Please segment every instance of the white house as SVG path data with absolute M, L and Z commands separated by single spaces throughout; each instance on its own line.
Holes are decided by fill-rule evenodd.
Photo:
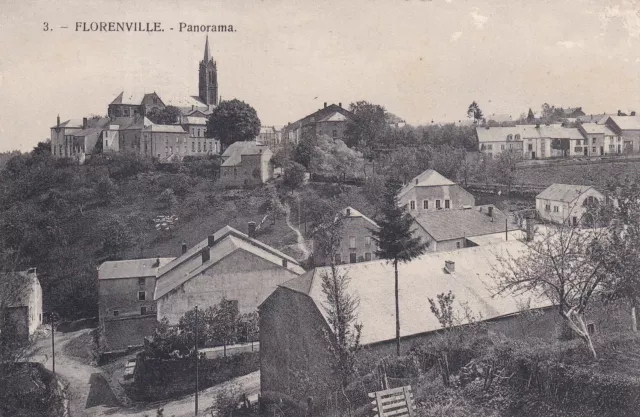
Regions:
M 605 199 L 604 195 L 591 186 L 579 185 L 557 184 L 553 184 L 536 196 L 536 209 L 539 217 L 547 221 L 560 224 L 564 223 L 568 223 L 572 225 L 580 225 L 586 222 L 592 221 L 593 217 L 588 213 L 590 208 L 596 207 L 598 205 L 604 203 Z

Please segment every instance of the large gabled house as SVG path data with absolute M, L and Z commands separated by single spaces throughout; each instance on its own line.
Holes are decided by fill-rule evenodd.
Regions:
M 203 310 L 219 303 L 223 298 L 235 302 L 241 314 L 253 312 L 269 295 L 279 285 L 304 273 L 304 270 L 295 259 L 227 225 L 187 250 L 182 255 L 158 269 L 154 300 L 157 304 L 157 319 L 167 318 L 170 324 L 176 324 L 183 315 L 197 306 Z
M 349 120 L 353 120 L 353 113 L 342 107 L 342 103 L 329 105 L 325 102 L 324 107 L 312 113 L 293 123 L 287 124 L 282 130 L 282 140 L 288 143 L 297 144 L 302 139 L 303 135 L 309 135 L 309 137 L 315 137 L 325 135 L 335 140 L 344 140 L 345 136 L 345 131 Z
M 492 273 L 498 255 L 509 253 L 516 257 L 524 247 L 523 243 L 515 240 L 495 245 L 483 246 L 455 251 L 425 254 L 408 263 L 399 265 L 400 286 L 399 301 L 401 328 L 401 351 L 406 352 L 414 343 L 427 341 L 441 329 L 441 325 L 433 314 L 428 312 L 429 298 L 436 299 L 438 294 L 453 292 L 457 302 L 466 303 L 476 316 L 486 321 L 489 330 L 511 335 L 519 330 L 518 314 L 524 304 L 532 308 L 548 308 L 553 304 L 544 295 L 535 293 L 494 295 L 495 282 Z M 327 322 L 327 297 L 323 290 L 322 276 L 332 273 L 330 267 L 317 268 L 279 286 L 260 306 L 260 323 L 261 389 L 289 395 L 300 401 L 310 396 L 323 399 L 328 386 L 335 386 L 332 364 L 334 360 L 327 335 L 332 331 Z M 364 353 L 383 357 L 395 353 L 395 329 L 394 266 L 383 260 L 338 266 L 337 273 L 349 276 L 348 292 L 359 299 L 357 322 L 362 325 L 361 343 Z M 544 314 L 544 319 L 528 325 L 532 334 L 546 335 L 552 334 L 561 317 L 555 311 Z
M 601 122 L 617 136 L 621 138 L 622 146 L 622 153 L 640 153 L 640 116 L 609 116 Z
M 458 209 L 469 206 L 475 205 L 475 197 L 460 186 L 454 182 L 446 178 L 433 169 L 428 169 L 410 180 L 406 184 L 399 192 L 398 197 L 400 205 L 405 206 L 411 214 L 426 211 L 430 212 L 434 211 Z

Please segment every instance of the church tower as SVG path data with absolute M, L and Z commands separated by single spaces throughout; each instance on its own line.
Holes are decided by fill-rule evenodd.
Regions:
M 211 56 L 209 47 L 208 36 L 207 36 L 205 45 L 204 58 L 200 63 L 199 70 L 199 96 L 200 100 L 210 106 L 216 106 L 218 103 L 217 65 Z

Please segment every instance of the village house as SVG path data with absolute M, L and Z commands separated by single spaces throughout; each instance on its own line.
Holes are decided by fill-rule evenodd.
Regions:
M 274 169 L 271 159 L 273 154 L 269 147 L 252 141 L 238 141 L 230 145 L 222 155 L 223 162 L 220 168 L 220 177 L 219 181 L 223 186 L 236 187 L 262 184 L 273 178 Z
M 160 110 L 166 107 L 164 103 L 156 93 L 127 92 L 123 91 L 108 105 L 108 115 L 110 118 L 123 117 L 144 116 L 154 109 L 158 109 Z
M 347 207 L 339 213 L 342 223 L 340 242 L 339 248 L 335 254 L 335 264 L 362 262 L 378 259 L 375 253 L 377 249 L 377 245 L 372 236 L 372 229 L 378 229 L 376 222 L 371 219 L 352 207 Z M 317 266 L 330 264 L 330 260 L 322 257 L 320 254 L 314 254 L 314 261 Z M 315 240 L 314 247 L 316 247 Z
M 268 146 L 274 153 L 281 148 L 282 144 L 282 131 L 278 129 L 274 126 L 261 126 L 260 131 L 258 138 L 258 142 Z
M 434 170 L 428 169 L 412 179 L 399 191 L 398 198 L 400 206 L 406 206 L 408 211 L 412 214 L 423 211 L 430 211 L 460 209 L 466 206 L 475 206 L 475 197 L 454 182 L 446 178 Z
M 0 311 L 13 326 L 17 337 L 27 339 L 33 334 L 43 322 L 43 299 L 41 287 L 35 267 L 25 271 L 1 273 L 0 282 L 0 306 L 4 306 L 5 310 Z
M 217 304 L 224 298 L 236 303 L 240 313 L 249 313 L 254 311 L 278 285 L 302 274 L 304 270 L 295 259 L 227 225 L 189 249 L 182 255 L 160 268 L 158 272 L 154 299 L 157 303 L 157 319 L 167 318 L 170 324 L 176 324 L 183 315 L 197 306 L 203 310 Z
M 618 154 L 622 154 L 622 145 L 621 136 L 616 134 L 610 129 L 606 125 L 594 123 L 587 123 L 583 124 L 579 124 L 578 128 L 586 140 L 588 156 L 600 156 Z
M 521 150 L 523 159 L 543 159 L 551 157 L 572 156 L 588 156 L 587 138 L 576 128 L 565 127 L 558 124 L 545 125 L 541 124 L 534 125 L 519 125 L 512 127 L 477 127 L 476 132 L 479 142 L 479 150 L 490 156 L 497 156 L 502 152 L 510 149 Z
M 609 116 L 602 123 L 613 132 L 616 136 L 621 138 L 621 145 L 622 153 L 640 153 L 640 116 Z
M 83 162 L 90 155 L 96 152 L 96 144 L 102 140 L 102 131 L 109 122 L 109 118 L 101 118 L 99 117 L 67 120 L 61 123 L 58 115 L 56 125 L 51 128 L 51 151 L 53 156 L 58 157 L 71 157 Z
M 478 239 L 483 237 L 494 236 L 489 241 L 516 239 L 520 234 L 516 232 L 521 228 L 506 215 L 492 205 L 468 207 L 460 209 L 438 211 L 432 212 L 424 211 L 413 214 L 415 223 L 414 236 L 420 236 L 423 241 L 429 244 L 428 251 L 433 252 L 447 251 L 476 246 L 484 244 L 487 239 Z
M 289 143 L 298 144 L 304 135 L 309 135 L 309 137 L 317 137 L 323 135 L 327 136 L 334 140 L 340 140 L 344 141 L 345 136 L 344 134 L 349 120 L 353 119 L 353 113 L 342 107 L 342 103 L 329 105 L 325 102 L 323 108 L 293 123 L 290 123 L 282 129 L 282 138 Z
M 141 146 L 142 131 L 145 128 L 152 125 L 152 122 L 144 116 L 138 115 L 139 116 L 119 117 L 111 119 L 102 132 L 102 149 L 104 153 L 110 153 L 127 152 L 140 154 L 145 152 L 144 147 Z
M 579 185 L 557 184 L 553 184 L 536 196 L 536 210 L 539 218 L 549 222 L 560 224 L 567 223 L 576 226 L 584 224 L 591 224 L 594 220 L 591 211 L 600 205 L 605 203 L 605 196 L 601 193 L 591 186 Z
M 101 349 L 107 352 L 122 350 L 130 346 L 142 345 L 144 337 L 153 334 L 156 324 L 156 304 L 153 298 L 155 287 L 157 270 L 175 258 L 159 258 L 152 258 L 115 261 L 108 261 L 101 264 L 98 269 L 99 318 L 102 344 Z

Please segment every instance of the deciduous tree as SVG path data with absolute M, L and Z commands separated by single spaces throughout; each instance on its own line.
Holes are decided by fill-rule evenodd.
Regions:
M 207 133 L 208 137 L 213 137 L 220 140 L 221 143 L 225 148 L 237 141 L 247 141 L 255 139 L 259 134 L 261 124 L 256 111 L 253 107 L 243 101 L 234 99 L 229 101 L 222 101 L 215 109 L 211 115 L 207 123 Z

